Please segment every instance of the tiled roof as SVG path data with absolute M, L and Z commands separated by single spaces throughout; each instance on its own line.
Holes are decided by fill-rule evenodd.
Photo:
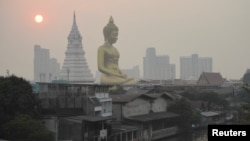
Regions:
M 153 93 L 145 94 L 146 95 L 152 98 L 157 98 L 163 96 L 164 96 L 170 99 L 174 100 L 176 98 L 174 97 L 169 93 L 165 93 L 167 92 L 163 93 L 155 93 L 151 94 Z
M 111 99 L 112 97 L 112 102 L 122 103 L 126 103 L 131 101 L 139 97 L 147 98 L 152 99 L 154 99 L 162 96 L 165 97 L 166 97 L 173 100 L 176 99 L 173 96 L 168 93 L 150 93 L 148 94 L 126 94 L 114 95 L 110 95 Z
M 205 79 L 207 83 L 207 84 L 214 85 L 220 85 L 224 83 L 224 79 L 222 77 L 220 73 L 208 72 L 203 72 L 201 75 L 199 80 L 198 81 L 198 85 L 199 83 L 201 80 L 201 79 Z
M 143 95 L 144 94 L 118 94 L 120 95 L 116 94 L 118 95 L 110 95 L 111 99 L 112 97 L 112 102 L 121 102 L 126 103 L 133 100 L 134 99 Z

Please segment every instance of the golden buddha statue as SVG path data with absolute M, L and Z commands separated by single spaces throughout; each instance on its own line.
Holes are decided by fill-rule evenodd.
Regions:
M 137 83 L 137 80 L 133 78 L 129 77 L 120 70 L 118 64 L 120 55 L 118 51 L 113 45 L 117 41 L 118 37 L 118 28 L 114 23 L 112 16 L 111 16 L 108 24 L 104 27 L 103 32 L 105 41 L 103 45 L 101 45 L 98 49 L 98 59 L 97 57 L 98 65 L 98 69 L 101 73 L 101 81 L 100 79 L 101 84 L 122 85 L 132 85 Z

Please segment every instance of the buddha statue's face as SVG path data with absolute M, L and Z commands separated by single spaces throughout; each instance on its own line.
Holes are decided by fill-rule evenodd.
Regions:
M 109 35 L 107 39 L 110 44 L 116 43 L 116 42 L 118 38 L 118 32 L 119 31 L 116 30 L 112 31 Z

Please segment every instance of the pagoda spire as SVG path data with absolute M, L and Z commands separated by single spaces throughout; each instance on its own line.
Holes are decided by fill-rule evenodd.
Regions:
M 73 25 L 76 25 L 76 20 L 75 11 L 74 9 L 73 21 Z
M 76 21 L 76 15 L 74 10 L 73 17 L 73 23 L 72 28 L 70 34 L 71 35 L 72 34 L 76 34 L 74 33 L 79 34 L 80 34 L 78 30 L 78 27 Z

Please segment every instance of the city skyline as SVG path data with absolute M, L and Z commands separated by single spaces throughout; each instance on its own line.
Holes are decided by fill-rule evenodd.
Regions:
M 213 72 L 212 69 L 213 64 L 212 62 L 212 58 L 210 57 L 201 57 L 197 54 L 193 54 L 189 56 L 180 56 L 180 70 L 178 70 L 180 73 L 180 78 L 176 78 L 176 69 L 175 64 L 170 64 L 170 59 L 168 55 L 161 55 L 159 56 L 156 52 L 155 48 L 147 48 L 146 54 L 144 58 L 143 67 L 144 70 L 142 74 L 139 69 L 139 66 L 135 66 L 131 68 L 122 70 L 127 74 L 127 75 L 132 76 L 135 78 L 140 79 L 145 79 L 160 80 L 159 78 L 163 78 L 161 80 L 171 80 L 175 79 L 190 80 L 198 80 L 202 72 Z M 39 61 L 36 65 L 35 63 L 36 61 L 34 63 L 34 81 L 35 81 L 39 82 L 36 80 L 42 81 L 40 77 L 38 72 L 47 72 L 42 70 L 46 69 L 50 69 L 51 65 L 47 65 L 49 67 L 45 67 L 46 65 L 42 65 Z M 99 83 L 100 72 L 97 71 L 96 74 L 95 78 L 96 83 Z M 49 81 L 56 80 L 67 80 L 67 78 L 63 79 L 62 76 L 58 76 L 58 78 L 52 79 Z M 37 47 L 40 48 L 40 45 L 34 45 L 35 51 Z M 41 49 L 47 51 L 49 56 L 49 50 L 47 49 Z M 46 52 L 44 58 L 50 59 L 49 58 L 51 57 L 46 57 Z M 61 71 L 65 68 L 61 67 L 59 71 Z M 41 70 L 36 67 L 36 66 L 40 66 Z M 36 55 L 34 57 L 35 61 L 37 59 Z M 38 57 L 42 57 L 41 53 Z M 57 69 L 55 72 L 51 72 L 53 73 L 57 72 Z M 182 70 L 186 70 L 186 72 L 184 71 Z M 64 77 L 67 77 L 67 73 L 66 76 Z M 82 80 L 84 80 L 83 77 Z M 156 70 L 154 69 L 157 68 Z M 50 73 L 46 74 L 47 75 Z M 36 50 L 35 53 L 36 54 Z
M 97 69 L 96 56 L 97 49 L 103 42 L 102 30 L 110 16 L 113 16 L 115 22 L 119 29 L 119 39 L 115 45 L 121 54 L 119 64 L 122 69 L 131 68 L 139 64 L 142 75 L 143 59 L 146 49 L 153 46 L 161 55 L 167 54 L 171 59 L 171 63 L 176 64 L 177 78 L 179 78 L 179 71 L 180 67 L 179 60 L 180 56 L 188 56 L 192 54 L 199 54 L 199 56 L 205 56 L 212 57 L 214 62 L 213 71 L 221 73 L 224 78 L 235 79 L 240 79 L 249 67 L 250 56 L 248 54 L 250 44 L 248 40 L 250 33 L 250 19 L 248 6 L 250 2 L 245 0 L 240 1 L 226 0 L 217 1 L 215 0 L 202 2 L 197 0 L 191 1 L 170 1 L 160 0 L 156 2 L 146 2 L 142 0 L 134 1 L 130 0 L 126 1 L 116 1 L 112 0 L 102 1 L 94 1 L 84 0 L 68 1 L 64 0 L 58 1 L 48 1 L 40 0 L 36 1 L 20 0 L 0 1 L 0 15 L 2 18 L 0 25 L 1 30 L 0 37 L 0 75 L 6 75 L 8 69 L 10 74 L 21 76 L 29 80 L 33 80 L 33 46 L 37 44 L 49 49 L 51 56 L 57 58 L 59 63 L 63 64 L 64 55 L 67 44 L 67 37 L 71 28 L 73 11 L 75 11 L 78 21 L 79 31 L 83 37 L 83 43 L 86 56 L 91 72 L 95 73 Z M 40 14 L 44 16 L 44 20 L 41 24 L 35 23 L 34 18 L 36 14 Z

